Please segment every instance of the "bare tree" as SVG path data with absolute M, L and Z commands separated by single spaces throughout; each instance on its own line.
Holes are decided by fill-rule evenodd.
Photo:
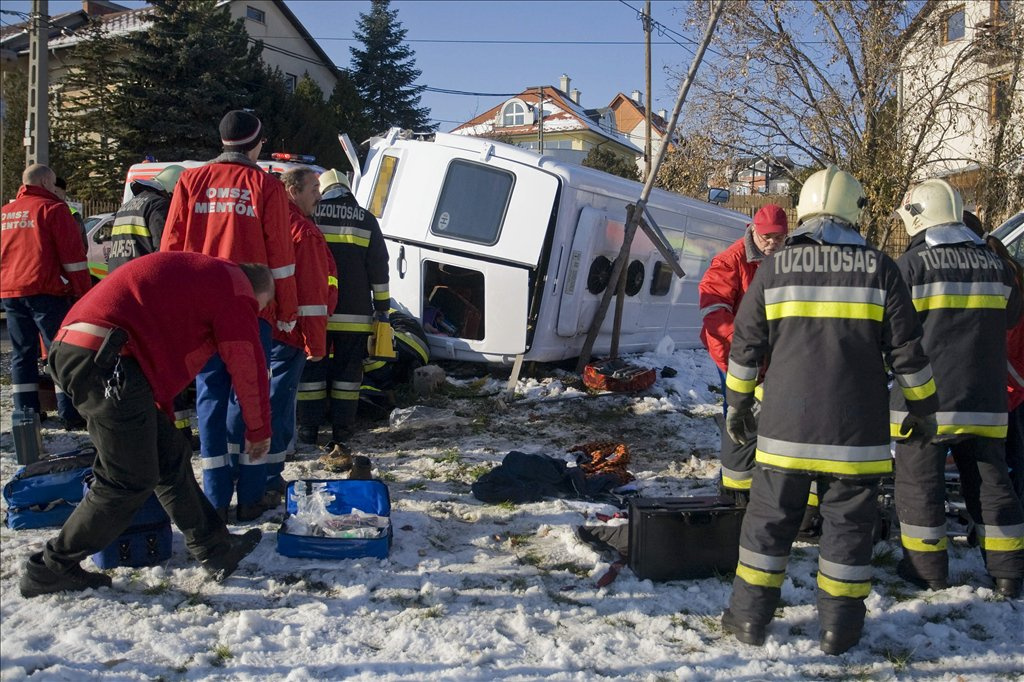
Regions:
M 977 105 L 966 93 L 974 92 L 984 75 L 976 75 L 977 49 L 970 40 L 952 49 L 936 38 L 943 17 L 937 0 L 814 0 L 805 3 L 780 0 L 744 0 L 730 3 L 720 25 L 714 53 L 700 79 L 700 97 L 694 98 L 688 120 L 717 141 L 720 157 L 737 148 L 754 157 L 785 154 L 816 168 L 835 162 L 860 178 L 869 198 L 863 230 L 869 240 L 884 248 L 892 232 L 892 211 L 912 181 L 924 177 L 944 153 L 948 132 L 967 116 L 977 117 Z M 706 3 L 693 3 L 687 7 L 687 22 L 699 25 L 707 11 Z M 1014 146 L 1012 133 L 1003 136 L 996 159 Z M 946 68 L 933 68 L 940 56 Z

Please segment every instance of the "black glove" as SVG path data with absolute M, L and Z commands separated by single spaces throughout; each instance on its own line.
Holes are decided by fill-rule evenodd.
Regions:
M 388 311 L 375 311 L 373 314 L 373 320 L 379 322 L 389 322 L 389 315 Z
M 905 439 L 906 442 L 918 442 L 923 446 L 933 439 L 937 433 L 937 421 L 934 413 L 922 416 L 916 416 L 910 413 L 903 421 L 900 428 L 900 438 Z
M 739 408 L 729 405 L 726 417 L 726 431 L 732 441 L 740 446 L 756 436 L 757 426 L 757 420 L 754 414 L 752 407 L 744 408 Z

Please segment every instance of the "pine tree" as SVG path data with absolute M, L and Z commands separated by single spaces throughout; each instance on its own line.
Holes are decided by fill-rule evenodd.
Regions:
M 373 135 L 375 131 L 371 123 L 362 100 L 352 78 L 346 72 L 340 72 L 336 84 L 329 101 L 331 109 L 333 122 L 339 132 L 347 134 L 354 144 L 358 145 Z
M 344 168 L 348 165 L 344 154 L 337 137 L 339 131 L 333 123 L 333 114 L 331 105 L 325 100 L 323 92 L 317 83 L 306 74 L 299 82 L 290 98 L 288 110 L 289 117 L 281 136 L 283 151 L 311 154 L 315 156 L 318 164 L 329 168 L 333 167 Z
M 362 50 L 356 47 L 350 48 L 353 64 L 353 81 L 362 98 L 369 121 L 375 131 L 380 132 L 394 126 L 420 131 L 433 129 L 434 125 L 430 123 L 428 108 L 419 106 L 424 86 L 412 85 L 422 72 L 415 68 L 414 52 L 403 41 L 407 33 L 397 18 L 397 10 L 391 10 L 389 0 L 373 0 L 369 14 L 361 13 L 354 36 L 363 46 Z
M 4 111 L 0 121 L 0 130 L 2 134 L 2 151 L 0 157 L 0 205 L 14 199 L 21 185 L 21 176 L 25 166 L 25 149 L 23 145 L 24 127 L 27 114 L 27 77 L 25 73 L 17 69 L 5 67 L 0 73 L 0 94 L 2 98 Z
M 215 156 L 221 148 L 216 125 L 228 110 L 253 107 L 264 81 L 265 70 L 260 60 L 262 42 L 251 44 L 242 19 L 232 21 L 226 4 L 218 8 L 216 0 L 153 0 L 152 25 L 147 31 L 126 38 L 130 51 L 126 64 L 122 140 L 126 147 L 140 156 L 149 155 L 161 160 L 206 159 Z
M 134 159 L 134 154 L 123 147 L 116 133 L 118 115 L 121 109 L 118 87 L 122 77 L 123 47 L 119 39 L 107 35 L 102 22 L 93 21 L 79 30 L 84 39 L 73 47 L 68 63 L 73 65 L 51 95 L 51 120 L 50 165 L 57 174 L 67 178 L 72 195 L 78 200 L 119 201 L 122 194 L 124 170 Z

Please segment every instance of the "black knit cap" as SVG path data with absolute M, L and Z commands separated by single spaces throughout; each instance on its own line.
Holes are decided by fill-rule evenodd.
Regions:
M 219 125 L 219 130 L 223 147 L 227 150 L 233 151 L 246 152 L 256 147 L 262 138 L 262 125 L 260 119 L 252 113 L 242 110 L 234 110 L 227 113 L 222 119 Z

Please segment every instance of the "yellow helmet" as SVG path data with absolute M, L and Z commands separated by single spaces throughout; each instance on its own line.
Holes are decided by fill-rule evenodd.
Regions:
M 867 198 L 859 181 L 850 174 L 833 165 L 811 175 L 805 182 L 800 193 L 797 209 L 797 216 L 799 223 L 820 215 L 835 216 L 854 225 L 858 224 Z
M 939 179 L 928 179 L 908 190 L 896 212 L 903 221 L 908 235 L 913 236 L 932 226 L 944 224 L 963 222 L 963 203 L 959 192 L 946 181 Z
M 351 187 L 346 174 L 335 169 L 330 169 L 319 175 L 319 186 L 321 194 L 325 194 L 330 187 L 341 184 L 346 189 L 351 191 Z

